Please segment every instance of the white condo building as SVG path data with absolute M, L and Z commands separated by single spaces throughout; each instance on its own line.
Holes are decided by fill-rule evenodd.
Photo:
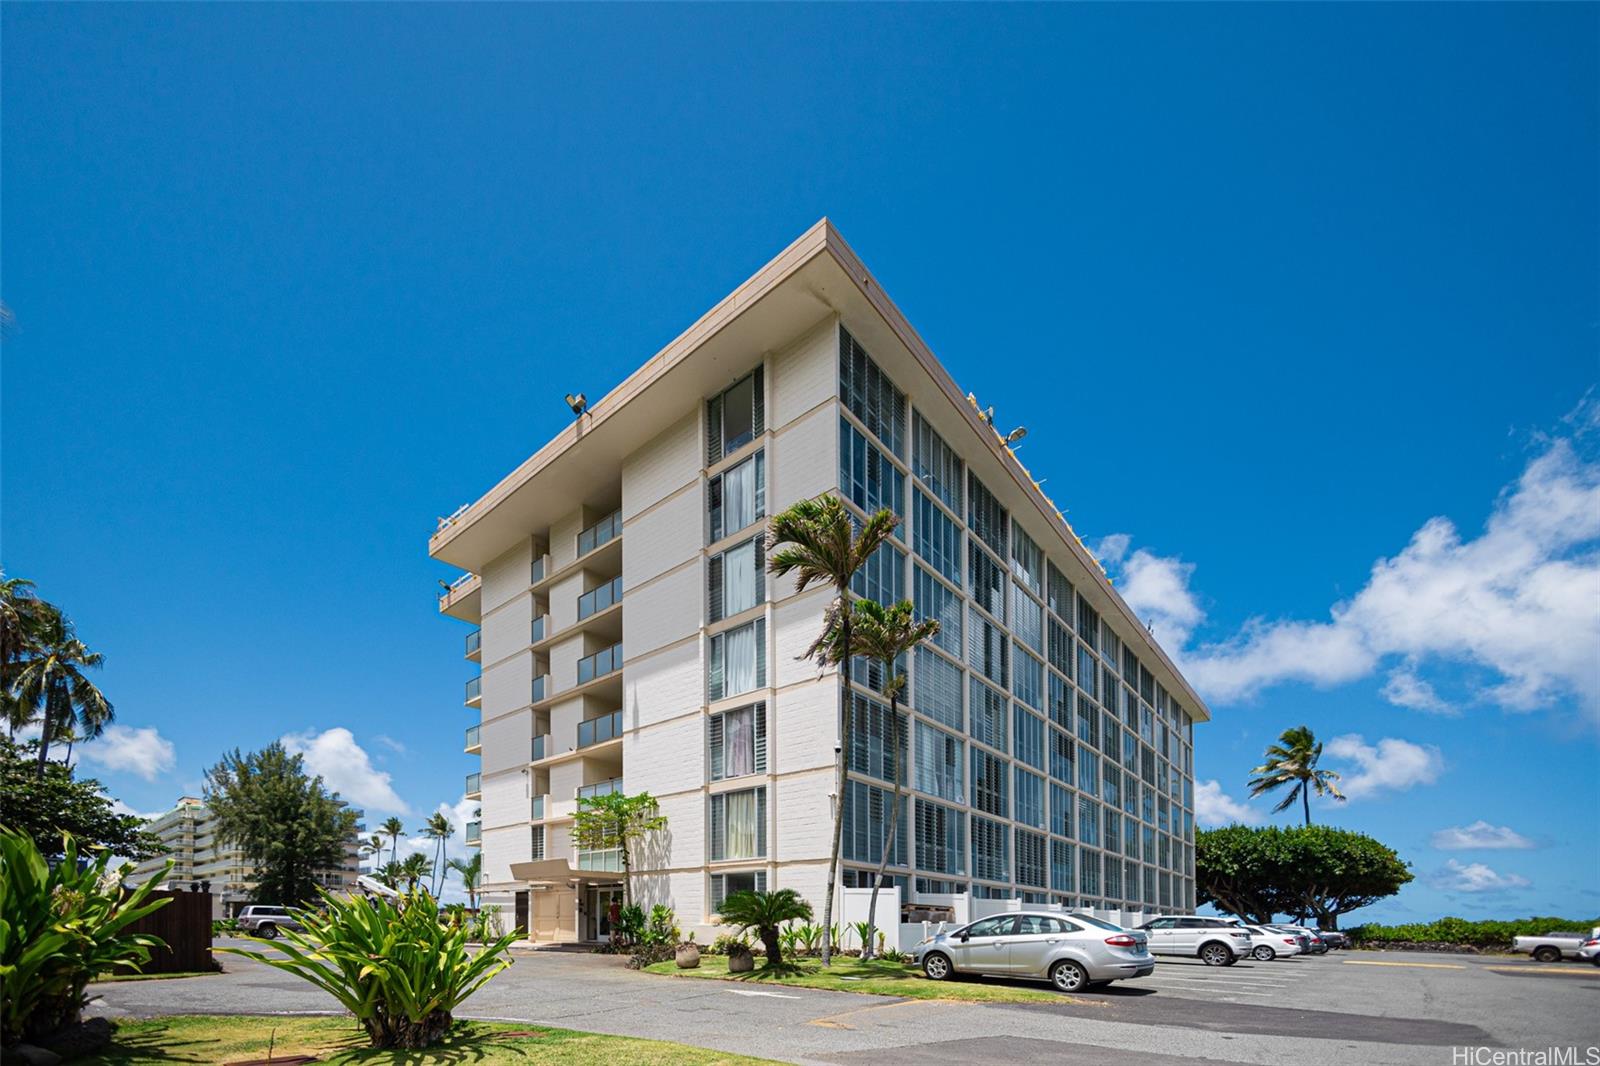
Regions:
M 862 514 L 886 507 L 903 517 L 895 538 L 857 578 L 856 593 L 885 602 L 908 598 L 943 630 L 905 664 L 910 681 L 901 711 L 906 788 L 890 870 L 904 917 L 995 909 L 1013 901 L 1147 913 L 1193 909 L 1193 726 L 1209 712 L 979 409 L 951 378 L 827 220 L 818 223 L 484 495 L 439 524 L 429 554 L 467 572 L 440 598 L 440 612 L 477 626 L 466 638 L 467 658 L 482 665 L 465 694 L 477 722 L 466 729 L 466 750 L 482 759 L 466 786 L 482 808 L 466 839 L 484 849 L 484 898 L 540 940 L 599 940 L 619 890 L 618 855 L 575 850 L 568 834 L 580 796 L 613 789 L 655 795 L 668 824 L 634 859 L 640 902 L 672 905 L 684 929 L 708 926 L 722 896 L 740 889 L 794 887 L 821 911 L 832 822 L 840 712 L 840 681 L 798 657 L 819 632 L 830 590 L 806 591 L 764 573 L 765 518 L 801 498 L 835 492 Z M 883 846 L 896 758 L 888 706 L 871 675 L 857 678 L 841 884 L 865 887 Z

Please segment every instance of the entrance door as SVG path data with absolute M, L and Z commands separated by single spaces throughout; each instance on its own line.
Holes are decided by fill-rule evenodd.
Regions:
M 516 931 L 522 936 L 526 936 L 529 929 L 529 895 L 527 891 L 517 891 L 514 895 L 514 916 Z
M 612 933 L 611 910 L 613 905 L 620 907 L 622 903 L 622 893 L 619 887 L 610 887 L 590 886 L 587 891 L 588 895 L 585 922 L 585 939 L 602 942 L 609 941 Z

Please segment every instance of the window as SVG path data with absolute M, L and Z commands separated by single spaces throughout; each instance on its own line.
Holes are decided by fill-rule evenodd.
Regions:
M 965 744 L 960 738 L 918 721 L 916 725 L 916 788 L 920 791 L 958 803 L 965 802 L 964 776 Z
M 1075 803 L 1071 793 L 1065 788 L 1052 782 L 1050 786 L 1050 816 L 1049 829 L 1054 834 L 1069 838 L 1073 836 L 1073 815 Z
M 1078 783 L 1079 791 L 1088 796 L 1098 796 L 1100 770 L 1098 757 L 1091 751 L 1080 747 L 1078 753 Z
M 1079 688 L 1091 698 L 1097 698 L 1098 694 L 1097 687 L 1098 673 L 1092 651 L 1085 645 L 1080 642 L 1075 645 L 1077 650 L 1078 667 L 1076 676 Z
M 1041 718 L 1029 712 L 1020 705 L 1015 705 L 1013 709 L 1014 721 L 1014 756 L 1035 769 L 1043 771 L 1046 765 L 1045 746 L 1045 723 Z
M 857 595 L 887 606 L 905 599 L 905 555 L 890 543 L 883 543 L 873 552 L 851 579 L 851 590 Z
M 912 466 L 913 476 L 920 481 L 953 511 L 958 514 L 962 511 L 961 462 L 957 455 L 925 421 L 919 413 L 913 415 L 913 453 Z
M 765 599 L 764 576 L 764 538 L 758 537 L 711 556 L 708 561 L 708 618 L 712 623 L 754 607 Z
M 760 787 L 741 791 L 718 793 L 710 796 L 711 826 L 711 861 L 759 858 L 766 855 L 766 788 Z
M 1080 594 L 1077 598 L 1078 610 L 1077 626 L 1078 636 L 1091 648 L 1098 646 L 1098 630 L 1099 616 L 1084 597 Z
M 1121 806 L 1121 773 L 1108 758 L 1103 764 L 1103 786 L 1102 797 L 1107 804 L 1114 809 Z
M 940 623 L 940 631 L 931 638 L 933 643 L 958 657 L 962 654 L 962 607 L 959 595 L 934 577 L 929 571 L 919 565 L 915 567 L 913 592 L 914 614 L 917 620 L 931 619 Z
M 840 332 L 840 395 L 847 408 L 897 456 L 904 456 L 903 443 L 905 404 L 904 397 L 853 337 L 841 325 Z
M 1103 825 L 1104 831 L 1102 839 L 1104 848 L 1110 852 L 1118 851 L 1122 841 L 1121 815 L 1113 808 L 1108 807 L 1103 810 Z
M 1130 861 L 1125 863 L 1126 889 L 1126 895 L 1130 902 L 1137 904 L 1140 900 L 1140 881 L 1139 866 L 1134 862 Z
M 1084 845 L 1099 846 L 1100 812 L 1099 805 L 1087 798 L 1080 796 L 1078 807 L 1078 838 Z
M 914 551 L 949 580 L 959 584 L 961 580 L 960 532 L 955 523 L 923 492 L 917 490 L 914 495 L 914 516 L 912 539 Z
M 1070 625 L 1072 621 L 1075 598 L 1074 590 L 1063 574 L 1052 562 L 1047 567 L 1047 579 L 1046 590 L 1049 609 Z
M 913 699 L 914 706 L 920 713 L 955 729 L 962 730 L 964 726 L 962 703 L 963 674 L 960 668 L 927 646 L 919 645 L 915 652 Z
M 1005 597 L 1008 583 L 1001 565 L 975 541 L 968 540 L 968 591 L 976 604 L 981 607 L 997 620 L 1004 621 L 1006 614 Z
M 710 528 L 710 541 L 714 543 L 754 524 L 765 517 L 765 472 L 764 451 L 758 453 L 711 478 L 708 485 Z
M 1043 710 L 1043 664 L 1018 644 L 1015 649 L 1015 668 L 1013 674 L 1013 691 L 1019 699 L 1036 709 Z
M 1069 680 L 1074 676 L 1073 644 L 1069 631 L 1060 624 L 1054 617 L 1047 619 L 1048 651 L 1047 653 L 1049 664 Z
M 711 912 L 717 912 L 727 897 L 742 891 L 764 892 L 766 888 L 766 871 L 741 871 L 737 872 L 718 873 L 711 875 Z
M 545 856 L 545 826 L 535 826 L 532 830 L 530 859 L 534 861 L 542 860 Z
M 904 477 L 883 452 L 841 416 L 840 425 L 840 484 L 844 496 L 866 513 L 871 514 L 887 508 L 898 515 L 904 512 Z
M 756 703 L 710 716 L 708 721 L 711 777 L 712 781 L 766 772 L 766 703 Z
M 999 686 L 1004 687 L 1007 679 L 1009 642 L 998 628 L 975 611 L 969 610 L 968 631 L 968 661 L 976 670 Z
M 1044 562 L 1042 551 L 1032 539 L 1013 521 L 1012 532 L 1013 539 L 1011 561 L 1011 569 L 1018 579 L 1036 594 L 1043 594 Z
M 987 813 L 1003 817 L 1008 816 L 1007 791 L 1007 769 L 1005 761 L 974 747 L 971 752 L 972 770 L 972 806 Z
M 1002 751 L 1008 751 L 1007 735 L 1008 731 L 1007 714 L 1007 702 L 1002 694 L 974 677 L 971 683 L 971 735 L 980 742 Z
M 713 635 L 710 639 L 710 699 L 714 701 L 762 688 L 766 686 L 765 667 L 765 620 L 759 618 L 748 624 Z
M 973 876 L 998 881 L 1008 881 L 1010 876 L 1009 851 L 1009 831 L 1006 825 L 976 816 L 972 818 Z
M 1080 848 L 1079 891 L 1085 895 L 1099 895 L 1101 891 L 1100 880 L 1101 859 L 1098 853 L 1088 851 Z
M 1073 689 L 1052 671 L 1048 675 L 1048 713 L 1051 721 L 1065 730 L 1071 730 L 1073 726 Z
M 1041 654 L 1045 652 L 1043 627 L 1043 607 L 1023 590 L 1023 586 L 1014 582 L 1011 585 L 1011 627 L 1017 636 L 1033 650 Z
M 749 443 L 764 431 L 764 407 L 763 370 L 759 368 L 707 403 L 707 464 L 711 465 Z
M 1071 892 L 1074 886 L 1074 850 L 1073 845 L 1064 841 L 1051 839 L 1050 843 L 1051 847 L 1051 886 L 1054 890 Z
M 1044 778 L 1018 767 L 1014 767 L 1015 801 L 1015 821 L 1041 829 L 1046 826 L 1044 802 Z
M 1049 729 L 1049 772 L 1053 778 L 1069 785 L 1074 782 L 1074 749 L 1073 742 L 1067 734 L 1055 729 Z
M 1015 834 L 1016 842 L 1016 850 L 1015 883 L 1042 887 L 1046 886 L 1046 836 L 1018 829 Z M 1055 919 L 1044 919 L 1045 921 L 1055 923 Z
M 842 852 L 844 860 L 877 865 L 882 858 L 893 799 L 893 792 L 851 779 L 847 784 L 842 845 Z M 896 826 L 889 859 L 891 865 L 904 866 L 907 835 L 905 829 L 906 810 L 903 801 L 899 806 L 895 822 Z
M 1003 558 L 1008 556 L 1007 538 L 1009 519 L 1005 510 L 977 477 L 968 471 L 968 527 Z
M 916 864 L 918 868 L 943 874 L 963 875 L 966 871 L 966 815 L 961 811 L 919 799 L 916 803 Z
M 1097 709 L 1081 691 L 1077 699 L 1077 733 L 1080 741 L 1095 747 L 1099 747 L 1099 734 L 1098 729 L 1100 717 Z
M 893 782 L 897 779 L 898 767 L 903 761 L 906 744 L 906 715 L 902 712 L 891 712 L 887 705 L 857 694 L 853 694 L 850 763 L 851 771 Z

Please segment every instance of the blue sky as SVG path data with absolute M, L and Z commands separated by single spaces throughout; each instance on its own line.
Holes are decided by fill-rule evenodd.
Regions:
M 3 565 L 67 608 L 108 662 L 101 678 L 124 728 L 85 749 L 85 760 L 131 808 L 152 812 L 195 787 L 222 750 L 291 735 L 374 817 L 397 805 L 409 821 L 462 798 L 461 625 L 435 616 L 436 578 L 452 576 L 424 554 L 433 520 L 478 494 L 565 423 L 564 391 L 602 394 L 818 217 L 831 216 L 962 385 L 1031 433 L 1020 454 L 1203 685 L 1216 719 L 1197 734 L 1198 773 L 1212 816 L 1270 817 L 1243 797 L 1246 773 L 1281 728 L 1311 724 L 1361 796 L 1323 815 L 1396 845 L 1419 878 L 1376 917 L 1599 912 L 1593 778 L 1600 699 L 1600 465 L 1594 401 L 1600 321 L 1599 10 L 1595 6 L 739 7 L 11 5 L 3 9 L 0 292 L 18 320 L 3 349 Z

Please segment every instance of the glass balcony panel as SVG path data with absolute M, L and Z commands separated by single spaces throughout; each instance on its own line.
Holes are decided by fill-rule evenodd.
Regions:
M 465 841 L 469 844 L 481 842 L 481 822 L 475 821 L 466 823 L 465 828 Z
M 531 643 L 537 643 L 545 638 L 547 627 L 546 622 L 548 616 L 542 615 L 532 619 L 531 630 Z
M 596 871 L 620 872 L 622 868 L 620 849 L 610 849 L 599 851 L 577 851 L 577 868 Z
M 577 790 L 577 799 L 581 800 L 622 791 L 622 781 L 619 777 L 605 781 L 583 786 Z
M 607 543 L 621 533 L 622 527 L 620 508 L 580 532 L 578 540 L 578 556 L 580 557 Z
M 582 684 L 615 671 L 622 666 L 623 656 L 623 645 L 619 643 L 579 660 L 578 667 L 578 684 Z
M 544 795 L 533 796 L 531 803 L 531 819 L 536 821 L 544 818 L 545 804 L 545 799 Z
M 531 761 L 538 761 L 545 758 L 547 745 L 546 746 L 547 735 L 540 735 L 532 738 Z
M 470 794 L 481 792 L 481 773 L 475 772 L 466 775 L 465 784 L 465 791 Z
M 466 728 L 465 735 L 465 747 L 470 748 L 480 746 L 481 726 L 476 725 Z
M 620 736 L 622 732 L 622 713 L 620 709 L 600 717 L 580 722 L 578 729 L 578 747 L 582 748 L 612 740 Z
M 481 698 L 481 677 L 475 677 L 467 681 L 465 687 L 465 701 L 470 702 Z
M 481 648 L 481 630 L 474 630 L 466 635 L 465 642 L 465 655 L 469 657 L 480 652 Z
M 533 678 L 532 687 L 531 698 L 533 702 L 539 702 L 546 698 L 546 694 L 548 689 L 548 675 L 541 675 Z
M 581 620 L 608 608 L 620 600 L 622 593 L 622 580 L 620 575 L 582 595 L 578 599 L 578 619 Z

